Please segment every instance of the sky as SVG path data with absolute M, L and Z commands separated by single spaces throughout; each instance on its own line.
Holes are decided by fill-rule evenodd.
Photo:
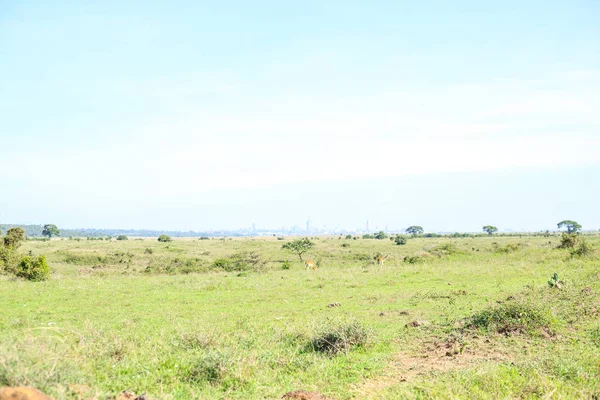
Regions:
M 242 228 L 254 223 L 260 229 L 304 224 L 309 216 L 314 226 L 364 227 L 368 218 L 371 227 L 398 229 L 417 224 L 429 231 L 477 231 L 489 223 L 503 230 L 554 230 L 558 221 L 572 218 L 588 229 L 600 229 L 600 25 L 600 3 L 594 0 L 550 1 L 336 1 L 145 1 L 19 1 L 0 0 L 0 223 L 51 224 L 71 228 L 124 228 L 194 230 Z

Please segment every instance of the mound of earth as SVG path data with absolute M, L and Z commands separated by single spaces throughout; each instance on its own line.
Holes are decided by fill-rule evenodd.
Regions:
M 283 395 L 281 399 L 307 400 L 333 400 L 321 394 L 316 392 L 309 392 L 301 390 L 290 392 Z
M 44 394 L 40 391 L 34 388 L 28 387 L 5 387 L 0 389 L 0 400 L 53 400 Z

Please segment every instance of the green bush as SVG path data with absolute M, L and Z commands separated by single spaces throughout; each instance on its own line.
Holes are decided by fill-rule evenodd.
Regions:
M 265 263 L 262 259 L 259 253 L 251 251 L 243 252 L 237 253 L 225 258 L 220 258 L 213 261 L 211 267 L 215 269 L 220 269 L 229 272 L 238 272 L 252 270 L 257 271 L 261 271 Z
M 21 277 L 31 281 L 43 281 L 48 279 L 50 275 L 50 269 L 46 261 L 45 256 L 31 257 L 33 256 L 24 256 L 21 260 L 18 266 L 16 274 L 19 277 Z
M 163 234 L 159 236 L 158 239 L 159 242 L 172 242 L 172 238 L 169 236 L 165 234 Z
M 15 249 L 19 247 L 24 240 L 25 242 L 25 231 L 20 227 L 15 227 L 17 228 L 12 228 L 7 231 L 6 235 L 3 239 L 3 243 L 5 247 L 11 247 Z
M 341 247 L 347 248 L 351 246 L 350 245 L 349 243 L 342 243 Z
M 345 236 L 346 237 L 344 238 L 348 240 L 353 239 L 352 235 L 349 234 Z
M 401 235 L 397 235 L 394 239 L 395 244 L 398 245 L 406 245 L 408 240 L 409 239 L 405 236 Z
M 0 273 L 12 274 L 16 274 L 17 270 L 18 262 L 19 262 L 17 254 L 12 247 L 8 247 L 0 246 Z
M 509 303 L 504 303 L 495 307 L 486 309 L 476 314 L 471 318 L 470 325 L 472 327 L 508 335 L 512 333 L 533 333 L 541 328 L 550 329 L 553 323 L 550 313 L 538 306 L 527 302 L 512 301 Z
M 281 269 L 285 270 L 289 270 L 291 266 L 291 264 L 288 260 L 284 261 L 281 265 Z
M 116 240 L 122 241 L 123 240 L 128 240 L 128 237 L 125 235 L 121 235 L 117 236 Z

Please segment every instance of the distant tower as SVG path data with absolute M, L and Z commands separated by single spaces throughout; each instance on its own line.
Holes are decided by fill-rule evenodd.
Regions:
M 309 232 L 311 231 L 311 222 L 310 217 L 309 217 L 306 222 L 306 231 Z
M 366 232 L 369 232 L 370 231 L 369 226 L 369 221 L 367 218 L 366 223 Z

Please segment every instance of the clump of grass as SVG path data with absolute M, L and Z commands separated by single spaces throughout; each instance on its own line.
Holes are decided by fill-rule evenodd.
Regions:
M 596 328 L 591 330 L 589 334 L 592 342 L 595 346 L 600 347 L 600 327 L 598 327 Z
M 454 244 L 450 243 L 445 243 L 445 244 L 437 246 L 430 250 L 429 253 L 433 255 L 437 256 L 441 258 L 447 256 L 455 254 L 460 254 L 461 252 Z
M 179 344 L 183 347 L 189 349 L 208 349 L 215 346 L 216 342 L 214 335 L 206 333 L 200 332 L 184 332 L 179 337 Z
M 521 244 L 510 243 L 504 246 L 496 247 L 493 252 L 506 254 L 518 251 L 521 247 Z
M 528 334 L 532 334 L 543 329 L 550 332 L 553 324 L 553 319 L 548 311 L 540 307 L 530 303 L 518 301 L 512 301 L 509 303 L 503 303 L 498 306 L 492 307 L 481 311 L 472 316 L 468 325 L 470 328 L 482 329 L 489 332 L 495 332 L 508 335 L 515 333 Z
M 323 353 L 332 356 L 341 353 L 346 353 L 351 350 L 357 348 L 365 348 L 371 341 L 373 336 L 371 330 L 355 320 L 350 320 L 346 321 L 329 321 L 321 326 L 317 327 L 308 344 L 308 349 L 319 353 Z
M 236 367 L 240 363 L 230 355 L 222 352 L 211 351 L 200 357 L 196 363 L 191 369 L 188 374 L 188 379 L 195 383 L 201 384 L 206 383 L 220 387 L 225 390 L 234 389 L 239 389 L 245 385 L 244 380 L 236 372 Z
M 406 263 L 411 264 L 418 264 L 423 263 L 433 256 L 430 253 L 426 252 L 423 253 L 418 255 L 408 256 L 404 257 L 403 261 Z

